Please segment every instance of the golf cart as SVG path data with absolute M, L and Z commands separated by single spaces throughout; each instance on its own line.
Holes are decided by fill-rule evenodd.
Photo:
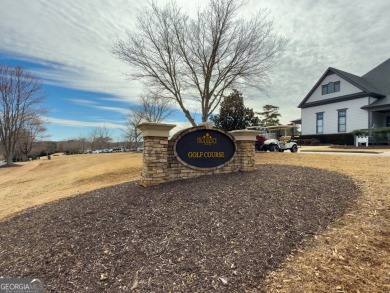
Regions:
M 293 139 L 296 137 L 297 129 L 295 125 L 279 125 L 266 127 L 252 126 L 247 129 L 254 130 L 259 130 L 259 134 L 256 136 L 256 140 L 255 147 L 256 151 L 284 152 L 285 150 L 289 150 L 294 153 L 298 151 L 298 147 L 297 142 Z

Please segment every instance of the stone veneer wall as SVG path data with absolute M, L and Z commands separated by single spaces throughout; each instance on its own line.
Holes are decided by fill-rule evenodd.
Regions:
M 167 161 L 168 155 L 168 137 L 163 137 L 149 136 L 144 138 L 143 163 L 143 168 L 141 174 L 141 185 L 145 186 L 155 185 L 167 182 L 167 174 L 169 174 Z
M 240 171 L 253 171 L 255 168 L 255 151 L 254 142 L 252 141 L 237 141 L 237 145 L 238 145 L 236 156 L 239 160 Z
M 226 173 L 241 171 L 252 171 L 255 167 L 255 151 L 254 144 L 256 132 L 246 130 L 229 132 L 234 137 L 237 148 L 234 158 L 220 167 L 204 170 L 188 167 L 179 162 L 174 152 L 174 146 L 177 135 L 168 141 L 169 124 L 143 123 L 139 127 L 143 133 L 144 145 L 143 159 L 144 161 L 141 176 L 141 185 L 146 187 L 176 180 L 193 178 L 199 176 Z M 159 127 L 165 127 L 163 131 L 154 131 Z M 198 126 L 197 129 L 204 129 L 204 126 Z M 172 129 L 175 125 L 170 125 Z

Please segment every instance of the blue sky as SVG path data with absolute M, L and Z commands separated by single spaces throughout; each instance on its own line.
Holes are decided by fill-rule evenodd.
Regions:
M 126 32 L 135 30 L 136 13 L 147 2 L 131 0 L 93 0 L 89 1 L 69 0 L 56 1 L 44 0 L 1 0 L 0 21 L 0 65 L 22 66 L 31 71 L 43 81 L 48 96 L 46 106 L 50 111 L 46 114 L 48 139 L 55 140 L 70 139 L 88 135 L 94 128 L 104 126 L 110 129 L 114 140 L 121 140 L 124 118 L 130 106 L 135 105 L 142 91 L 140 83 L 127 80 L 126 75 L 133 69 L 115 58 L 109 51 L 117 38 L 126 38 Z M 283 124 L 300 117 L 300 111 L 297 106 L 328 67 L 334 67 L 358 75 L 362 75 L 390 57 L 389 21 L 390 1 L 385 0 L 365 1 L 358 1 L 352 5 L 350 1 L 317 1 L 249 0 L 240 12 L 244 18 L 259 8 L 269 8 L 277 32 L 291 40 L 285 54 L 271 75 L 272 84 L 265 93 L 248 90 L 243 91 L 246 105 L 259 112 L 264 104 L 272 104 L 280 107 Z M 205 1 L 193 1 L 177 0 L 191 15 L 197 6 L 202 6 Z M 189 125 L 179 109 L 167 122 L 182 125 Z M 194 106 L 191 111 L 199 113 L 199 109 Z M 157 0 L 158 4 L 166 1 Z

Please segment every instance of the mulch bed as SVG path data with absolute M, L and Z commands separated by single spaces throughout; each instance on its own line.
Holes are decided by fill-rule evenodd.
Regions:
M 279 267 L 283 260 L 297 248 L 304 238 L 321 231 L 350 207 L 360 192 L 352 179 L 340 174 L 322 170 L 289 166 L 261 165 L 256 171 L 202 177 L 184 181 L 178 181 L 146 189 L 132 182 L 98 190 L 33 209 L 0 223 L 0 277 L 27 278 L 42 278 L 47 292 L 169 292 L 241 292 L 259 290 L 266 274 Z

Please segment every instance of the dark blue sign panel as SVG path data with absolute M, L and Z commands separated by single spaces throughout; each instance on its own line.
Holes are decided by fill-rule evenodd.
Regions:
M 233 158 L 236 150 L 234 141 L 229 136 L 222 132 L 210 129 L 202 129 L 189 132 L 181 136 L 175 144 L 175 153 L 181 161 L 195 167 L 202 168 L 214 168 L 224 164 Z

